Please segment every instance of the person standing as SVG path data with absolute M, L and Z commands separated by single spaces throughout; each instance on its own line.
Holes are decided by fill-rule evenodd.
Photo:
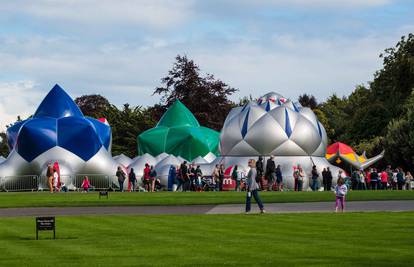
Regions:
M 404 183 L 405 185 L 405 179 L 404 175 L 405 176 L 403 171 L 402 168 L 398 168 L 397 177 L 397 184 L 398 190 L 402 190 L 403 188 Z
M 376 169 L 372 169 L 370 180 L 371 180 L 371 190 L 378 190 L 378 179 L 379 177 L 377 172 Z
M 47 167 L 47 171 L 46 174 L 48 181 L 48 185 L 50 193 L 53 193 L 53 182 L 54 176 L 53 178 L 54 172 L 52 165 L 49 164 Z
M 297 170 L 297 181 L 298 191 L 302 191 L 303 187 L 303 185 L 305 174 L 301 166 L 302 165 L 298 165 Z
M 196 190 L 197 192 L 201 192 L 202 190 L 202 179 L 203 175 L 200 165 L 197 165 L 196 169 L 195 170 L 195 176 Z
M 151 192 L 154 192 L 155 190 L 155 185 L 157 174 L 156 170 L 155 170 L 154 166 L 151 165 L 150 170 L 150 186 Z
M 123 188 L 124 182 L 126 178 L 126 176 L 124 172 L 123 172 L 120 166 L 119 165 L 116 173 L 116 177 L 117 175 L 120 191 L 121 192 L 123 192 L 124 189 Z
M 183 180 L 183 191 L 188 191 L 189 189 L 189 176 L 187 162 L 185 161 L 181 164 L 180 168 L 181 176 Z
M 321 174 L 322 174 L 322 182 L 324 190 L 325 191 L 327 191 L 327 172 L 326 168 L 324 168 Z
M 367 190 L 371 190 L 371 171 L 369 170 L 367 171 L 366 172 L 365 179 Z
M 235 191 L 239 192 L 240 190 L 240 181 L 238 171 L 238 165 L 235 165 L 233 169 L 232 174 L 231 176 L 233 181 L 234 181 L 236 185 L 235 187 Z
M 224 175 L 225 169 L 224 164 L 220 164 L 219 169 L 219 191 L 223 191 L 223 189 Z
M 59 192 L 60 188 L 59 179 L 59 175 L 57 171 L 57 170 L 54 169 L 53 180 L 53 186 L 55 191 L 58 192 Z
M 217 191 L 219 190 L 219 172 L 220 172 L 219 170 L 219 166 L 220 165 L 216 164 L 212 174 L 212 181 L 214 186 L 214 190 Z
M 85 176 L 81 186 L 84 190 L 83 192 L 87 193 L 89 190 L 90 186 L 91 186 L 89 181 L 88 176 Z
M 283 178 L 282 174 L 281 167 L 280 165 L 277 165 L 275 172 L 276 178 L 276 182 L 277 190 L 282 191 L 283 191 Z
M 386 170 L 388 177 L 387 181 L 388 189 L 392 190 L 393 188 L 393 177 L 394 175 L 391 165 L 388 165 L 386 169 Z
M 258 160 L 256 163 L 256 167 L 257 175 L 256 180 L 259 181 L 260 189 L 263 189 L 263 183 L 262 179 L 264 172 L 263 159 L 261 155 L 260 157 L 259 155 Z
M 299 171 L 296 165 L 295 167 L 294 165 L 293 170 L 294 186 L 294 191 L 298 191 L 298 175 Z
M 347 193 L 348 188 L 347 187 L 344 183 L 344 179 L 341 177 L 337 179 L 337 184 L 335 187 L 336 202 L 335 207 L 335 212 L 338 212 L 339 204 L 341 204 L 341 212 L 343 212 L 345 208 L 345 196 Z
M 132 167 L 129 174 L 129 182 L 131 186 L 131 188 L 130 192 L 131 192 L 135 191 L 136 185 L 136 180 L 137 182 L 136 175 L 134 172 L 134 170 Z
M 383 190 L 387 190 L 388 179 L 388 175 L 385 169 L 384 171 L 382 171 L 380 175 L 381 185 L 381 189 Z
M 263 204 L 261 200 L 258 192 L 259 186 L 256 180 L 257 172 L 256 167 L 256 163 L 254 159 L 250 159 L 248 162 L 250 169 L 247 176 L 247 182 L 246 180 L 247 185 L 246 192 L 247 190 L 246 203 L 246 214 L 250 214 L 249 213 L 251 209 L 251 199 L 253 195 L 253 197 L 258 205 L 261 213 L 265 213 L 264 205 Z
M 311 175 L 312 173 L 312 187 L 311 185 L 312 191 L 317 191 L 319 186 L 318 185 L 318 180 L 319 174 L 316 168 L 316 165 L 313 165 Z
M 409 171 L 407 171 L 405 178 L 405 189 L 407 190 L 411 190 L 411 184 L 413 181 L 414 180 L 413 177 Z
M 359 173 L 360 175 L 361 186 L 361 190 L 367 190 L 365 178 L 365 176 L 362 168 Z
M 332 182 L 333 178 L 332 173 L 329 167 L 327 167 L 327 175 L 326 173 L 327 177 L 326 175 L 327 183 L 327 191 L 330 191 L 332 187 Z
M 351 189 L 353 190 L 357 190 L 358 186 L 359 176 L 358 170 L 354 170 L 352 173 L 351 178 Z
M 273 185 L 276 179 L 275 178 L 275 174 L 276 168 L 274 160 L 274 156 L 273 155 L 267 160 L 266 167 L 266 177 L 268 185 L 268 191 L 272 191 L 273 189 Z
M 169 170 L 168 179 L 168 185 L 167 187 L 168 191 L 175 191 L 173 187 L 174 187 L 174 184 L 176 184 L 176 173 L 177 173 L 176 169 L 174 165 L 171 165 Z
M 197 181 L 196 182 L 197 176 L 196 169 L 195 165 L 191 164 L 189 169 L 190 183 L 190 191 L 196 191 L 196 187 Z
M 150 174 L 151 170 L 149 164 L 147 163 L 146 162 L 145 167 L 143 173 L 143 182 L 145 190 L 148 192 L 150 191 Z

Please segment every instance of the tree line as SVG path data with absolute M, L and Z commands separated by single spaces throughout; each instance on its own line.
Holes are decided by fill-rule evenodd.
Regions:
M 373 80 L 366 85 L 358 85 L 349 96 L 331 95 L 326 101 L 319 103 L 314 96 L 307 94 L 301 95 L 298 100 L 304 106 L 312 108 L 327 131 L 329 142 L 341 141 L 350 145 L 359 153 L 366 151 L 368 155 L 379 154 L 383 149 L 387 150 L 382 164 L 388 163 L 394 166 L 400 166 L 407 169 L 411 169 L 414 161 L 414 35 L 410 33 L 402 37 L 394 47 L 386 49 L 380 56 L 383 60 L 383 65 L 381 69 L 375 72 Z M 107 119 L 112 128 L 113 138 L 113 155 L 122 153 L 131 157 L 136 156 L 137 146 L 136 139 L 138 134 L 154 126 L 169 106 L 177 99 L 181 101 L 191 110 L 202 125 L 220 131 L 226 116 L 232 107 L 249 102 L 251 96 L 241 98 L 237 103 L 230 101 L 229 97 L 238 90 L 209 74 L 203 74 L 197 64 L 186 56 L 178 55 L 173 66 L 166 76 L 161 79 L 161 85 L 154 89 L 153 94 L 160 95 L 160 102 L 154 105 L 147 107 L 125 104 L 120 108 L 112 104 L 104 97 L 100 95 L 86 95 L 74 99 L 85 115 L 97 118 L 103 117 Z M 4 156 L 8 155 L 7 142 L 4 133 L 0 133 L 1 140 L 0 147 L 0 153 Z

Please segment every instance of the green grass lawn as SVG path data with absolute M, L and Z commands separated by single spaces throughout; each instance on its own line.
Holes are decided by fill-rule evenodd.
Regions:
M 339 214 L 329 213 L 266 215 L 194 215 L 184 216 L 170 215 L 148 216 L 65 216 L 57 218 L 57 240 L 50 240 L 51 232 L 40 233 L 41 240 L 35 241 L 34 217 L 0 218 L 0 266 L 153 266 L 223 266 L 303 266 L 414 266 L 414 212 L 391 213 L 383 212 L 380 213 L 349 213 Z
M 52 194 L 45 192 L 27 192 L 25 193 L 0 193 L 0 208 L 15 207 L 53 207 L 76 206 L 113 206 L 120 205 L 124 206 L 151 205 L 184 205 L 207 204 L 236 204 L 245 202 L 245 192 L 170 192 L 148 193 L 128 193 L 110 192 L 108 200 L 104 198 L 100 200 L 97 192 L 83 193 L 56 193 Z M 264 202 L 269 203 L 308 202 L 333 201 L 335 195 L 331 192 L 261 192 L 260 195 Z M 414 199 L 414 191 L 353 191 L 348 194 L 347 199 L 349 201 L 384 200 L 401 200 Z

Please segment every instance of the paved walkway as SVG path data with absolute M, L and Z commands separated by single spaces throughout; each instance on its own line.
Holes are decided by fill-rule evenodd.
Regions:
M 111 207 L 58 207 L 20 208 L 0 208 L 0 217 L 29 216 L 45 216 L 78 215 L 97 215 L 134 214 L 138 215 L 151 214 L 238 214 L 244 212 L 244 204 L 227 204 L 225 205 L 197 205 L 175 206 L 133 206 Z M 361 212 L 384 211 L 414 211 L 414 200 L 408 200 L 404 201 L 359 201 L 347 202 L 346 212 Z M 309 202 L 307 203 L 265 203 L 265 207 L 268 213 L 292 213 L 315 212 L 334 212 L 334 202 Z M 253 209 L 252 212 L 258 212 L 257 204 L 252 204 Z

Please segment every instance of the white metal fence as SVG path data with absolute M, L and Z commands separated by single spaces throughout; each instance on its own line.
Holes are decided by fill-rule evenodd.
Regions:
M 42 174 L 42 176 L 36 175 L 23 175 L 19 176 L 12 176 L 0 177 L 0 191 L 11 192 L 38 191 L 49 190 L 48 178 Z M 80 190 L 85 176 L 87 176 L 89 180 L 90 186 L 90 190 L 100 190 L 119 189 L 119 184 L 112 181 L 116 181 L 115 176 L 105 175 L 81 174 L 76 174 L 74 175 L 64 175 L 60 176 L 61 183 L 64 183 L 67 188 L 71 190 Z

